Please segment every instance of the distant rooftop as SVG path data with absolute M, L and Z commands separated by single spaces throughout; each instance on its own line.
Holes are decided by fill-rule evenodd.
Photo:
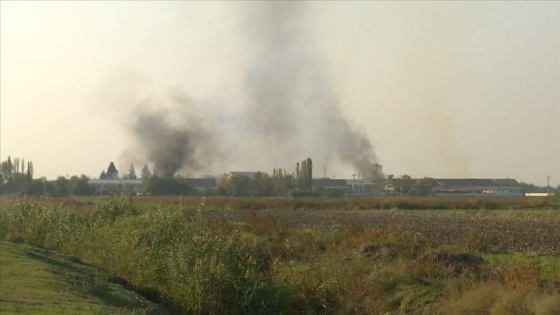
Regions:
M 258 173 L 260 172 L 258 171 L 233 171 L 228 173 L 231 174 L 235 176 L 241 176 L 252 177 Z M 263 173 L 265 172 L 261 172 L 259 173 Z
M 312 178 L 312 185 L 313 187 L 324 188 L 343 188 L 348 186 L 347 180 L 343 179 L 318 178 L 314 178 L 313 180 Z
M 90 184 L 142 184 L 144 180 L 140 179 L 89 179 L 88 182 Z
M 483 186 L 521 186 L 515 179 L 480 179 L 472 178 L 468 179 L 460 178 L 455 179 L 434 179 L 440 186 L 457 187 L 462 187 Z

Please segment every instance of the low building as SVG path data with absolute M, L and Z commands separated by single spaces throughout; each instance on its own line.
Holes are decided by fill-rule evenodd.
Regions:
M 254 171 L 233 171 L 228 173 L 228 177 L 234 177 L 232 176 L 242 177 L 240 176 L 245 177 L 253 178 L 259 173 L 263 174 L 266 172 Z
M 88 184 L 94 187 L 96 194 L 118 194 L 129 193 L 136 194 L 142 192 L 143 180 L 141 179 L 89 179 Z
M 435 195 L 451 195 L 455 196 L 462 195 L 478 195 L 507 196 L 524 196 L 524 192 L 522 186 L 514 179 L 472 179 L 435 179 L 436 186 L 430 191 Z
M 343 190 L 345 195 L 372 195 L 374 186 L 373 182 L 371 180 L 359 179 L 333 179 L 326 177 L 328 178 L 316 178 L 312 179 L 312 189 L 315 190 L 319 189 L 328 190 Z
M 347 193 L 351 191 L 351 187 L 345 179 L 333 179 L 326 177 L 328 178 L 313 178 L 312 181 L 312 189 L 315 190 L 321 189 L 328 190 L 341 190 Z

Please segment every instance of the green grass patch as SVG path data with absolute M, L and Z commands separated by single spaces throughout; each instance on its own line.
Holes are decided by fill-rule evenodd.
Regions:
M 11 314 L 15 313 L 28 314 L 162 314 L 164 310 L 133 292 L 111 282 L 114 277 L 93 267 L 85 265 L 43 249 L 36 248 L 23 244 L 18 244 L 7 242 L 0 242 L 0 314 Z
M 504 253 L 488 253 L 483 256 L 492 266 L 497 267 L 505 266 L 513 264 L 524 266 L 535 271 L 536 272 L 540 280 L 549 281 L 556 281 L 560 282 L 560 257 L 556 256 L 547 256 L 524 252 L 508 252 Z

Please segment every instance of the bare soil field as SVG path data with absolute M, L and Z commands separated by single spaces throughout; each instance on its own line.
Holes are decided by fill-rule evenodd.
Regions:
M 482 246 L 490 246 L 498 250 L 532 252 L 538 254 L 560 256 L 560 218 L 556 216 L 539 216 L 489 215 L 460 213 L 448 211 L 430 211 L 422 212 L 418 211 L 394 210 L 235 210 L 231 211 L 202 211 L 207 216 L 219 216 L 238 221 L 244 220 L 248 213 L 252 212 L 258 215 L 270 215 L 279 223 L 297 227 L 330 228 L 351 224 L 358 224 L 370 228 L 403 230 L 420 234 L 427 237 L 440 244 L 446 244 L 458 242 L 465 243 L 483 240 Z

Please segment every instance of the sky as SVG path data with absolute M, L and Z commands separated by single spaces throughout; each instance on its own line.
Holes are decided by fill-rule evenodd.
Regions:
M 198 168 L 182 168 L 189 175 L 219 174 L 230 171 L 271 170 L 274 166 L 292 169 L 295 163 L 314 153 L 315 174 L 322 175 L 324 164 L 330 177 L 351 179 L 354 165 L 321 149 L 337 138 L 338 129 L 329 129 L 321 119 L 335 114 L 321 115 L 323 103 L 353 130 L 368 139 L 385 174 L 443 178 L 511 178 L 539 185 L 560 185 L 560 2 L 496 2 L 313 2 L 277 4 L 269 8 L 258 2 L 38 1 L 0 1 L 0 159 L 19 157 L 34 162 L 35 178 L 85 174 L 96 177 L 113 160 L 122 174 L 134 162 L 138 171 L 147 160 L 142 141 L 131 127 L 141 106 L 147 106 L 152 110 L 165 110 L 170 119 L 188 117 L 176 123 L 205 125 L 212 137 L 196 138 L 192 141 L 207 141 L 220 150 L 199 150 Z M 280 115 L 287 113 L 273 108 L 287 98 L 291 108 L 289 134 L 280 141 L 262 135 L 265 129 L 244 128 L 252 123 L 248 117 L 266 122 L 266 117 L 246 115 L 270 95 L 278 102 L 260 109 Z M 298 91 L 297 97 L 274 88 L 275 83 Z M 291 147 L 293 136 L 307 140 Z M 304 143 L 311 143 L 318 149 L 306 151 Z

